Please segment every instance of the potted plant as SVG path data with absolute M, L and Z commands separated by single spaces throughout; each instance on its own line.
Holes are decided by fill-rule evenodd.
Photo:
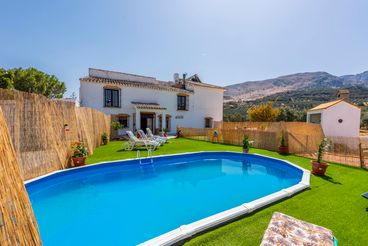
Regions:
M 107 145 L 108 141 L 109 141 L 108 136 L 109 135 L 105 132 L 104 132 L 101 137 L 103 145 Z
M 285 155 L 289 154 L 289 148 L 286 140 L 284 134 L 282 134 L 280 141 L 279 149 L 279 153 L 283 155 Z
M 85 160 L 88 153 L 88 151 L 83 141 L 77 141 L 72 144 L 73 153 L 72 158 L 75 167 L 76 166 L 81 166 L 85 165 Z
M 244 135 L 243 138 L 243 153 L 248 153 L 249 151 L 249 149 L 251 146 L 249 139 L 250 138 L 246 135 Z
M 168 136 L 168 132 L 169 132 L 168 128 L 164 128 L 163 131 L 163 136 L 166 137 Z
M 328 163 L 324 162 L 323 161 L 323 155 L 329 146 L 329 142 L 327 138 L 324 138 L 319 145 L 317 155 L 317 160 L 313 160 L 311 161 L 312 167 L 312 172 L 314 175 L 323 176 L 325 175 L 326 170 L 328 166 Z
M 182 130 L 177 127 L 176 137 L 178 137 L 176 138 L 182 137 L 181 131 Z
M 115 121 L 115 120 L 111 122 L 111 128 L 116 131 L 118 136 L 123 135 L 123 133 L 121 129 L 124 128 L 124 125 L 122 124 L 118 121 Z
M 214 130 L 213 135 L 213 141 L 214 141 L 218 142 L 218 138 L 219 134 L 217 130 Z
M 114 130 L 118 130 L 124 127 L 123 126 L 119 121 L 112 121 L 111 124 L 112 129 Z

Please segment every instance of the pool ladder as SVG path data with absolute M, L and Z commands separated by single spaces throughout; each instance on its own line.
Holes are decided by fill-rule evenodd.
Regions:
M 140 152 L 141 151 L 137 150 L 137 159 L 139 159 L 139 161 L 140 165 L 153 164 L 152 151 L 153 150 L 149 149 L 147 151 L 147 158 L 150 158 L 150 162 L 148 163 L 142 163 L 141 154 L 140 156 Z

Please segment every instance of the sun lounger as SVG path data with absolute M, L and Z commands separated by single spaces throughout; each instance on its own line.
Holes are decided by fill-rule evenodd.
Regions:
M 150 128 L 146 128 L 147 136 L 150 138 L 154 139 L 158 139 L 160 141 L 167 142 L 168 138 L 155 135 L 154 136 Z
M 274 212 L 271 220 L 266 230 L 262 241 L 261 246 L 285 245 L 294 246 L 302 246 L 306 245 L 315 246 L 319 245 L 328 246 L 337 246 L 337 240 L 333 235 L 332 231 L 323 227 L 306 222 L 278 212 Z
M 166 142 L 163 139 L 157 138 L 148 137 L 144 132 L 143 130 L 138 130 L 138 134 L 139 134 L 141 139 L 149 141 L 155 141 L 159 143 L 161 145 L 162 145 Z
M 143 139 L 139 139 L 130 131 L 125 132 L 128 134 L 129 140 L 123 144 L 123 148 L 126 150 L 132 150 L 138 147 L 145 147 L 148 151 L 149 149 L 154 150 L 159 147 L 160 144 L 156 141 L 145 140 Z

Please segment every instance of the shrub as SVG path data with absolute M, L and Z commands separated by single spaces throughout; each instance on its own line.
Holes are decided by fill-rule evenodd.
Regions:
M 263 104 L 256 106 L 255 106 L 248 110 L 248 116 L 250 120 L 251 121 L 264 122 L 268 122 L 275 121 L 280 112 L 280 110 L 275 108 L 273 108 L 272 103 L 265 103 L 267 104 Z
M 112 121 L 111 124 L 112 129 L 117 130 L 123 128 L 123 126 L 120 122 L 116 121 Z
M 108 142 L 110 140 L 108 138 L 108 134 L 105 132 L 104 132 L 101 137 L 102 138 L 102 142 L 105 146 Z
M 249 149 L 251 146 L 248 135 L 244 135 L 243 138 L 243 148 L 245 149 Z

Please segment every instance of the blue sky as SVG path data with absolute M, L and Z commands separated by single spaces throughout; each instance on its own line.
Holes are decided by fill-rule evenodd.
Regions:
M 165 80 L 171 79 L 174 72 L 199 73 L 204 81 L 220 85 L 226 85 L 251 80 L 265 79 L 296 72 L 315 71 L 325 71 L 337 75 L 360 73 L 368 69 L 368 1 L 362 0 L 239 0 L 142 0 L 128 1 L 96 0 L 84 1 L 70 0 L 50 1 L 38 0 L 32 1 L 0 0 L 0 66 L 5 68 L 20 67 L 35 67 L 48 73 L 54 74 L 67 84 L 68 91 L 66 97 L 79 89 L 79 78 L 86 75 L 88 67 L 92 67 L 153 76 Z

